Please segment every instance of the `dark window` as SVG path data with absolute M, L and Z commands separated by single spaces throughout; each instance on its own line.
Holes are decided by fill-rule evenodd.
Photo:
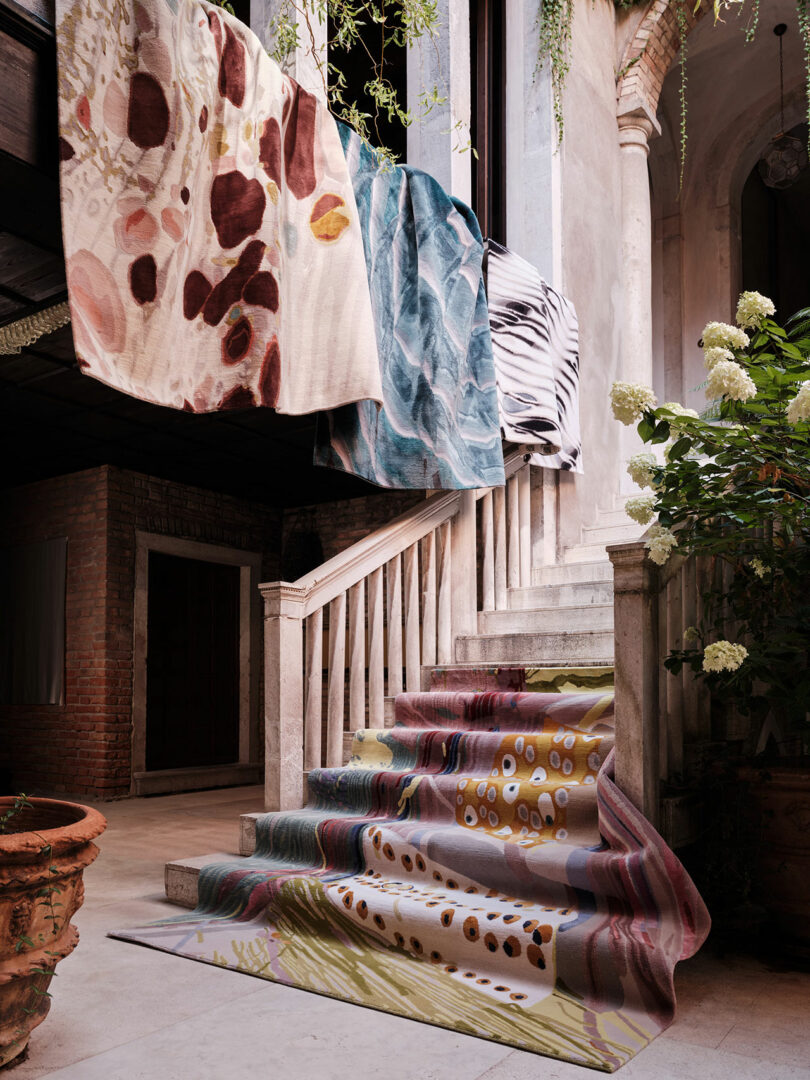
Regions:
M 374 65 L 380 61 L 384 35 L 382 25 L 367 18 L 360 32 L 360 41 L 355 41 L 348 52 L 335 45 L 330 47 L 331 62 L 337 66 L 345 77 L 346 84 L 342 91 L 344 101 L 349 105 L 356 102 L 360 112 L 368 114 L 369 139 L 372 145 L 386 147 L 402 162 L 407 158 L 407 130 L 397 118 L 389 120 L 386 110 L 378 111 L 373 100 L 365 91 L 365 85 L 375 77 Z M 382 79 L 394 88 L 400 106 L 404 111 L 407 107 L 407 49 L 390 43 L 385 46 Z M 334 21 L 328 18 L 328 37 L 331 42 L 336 32 Z
M 471 4 L 471 98 L 472 102 L 471 139 L 478 156 L 472 159 L 473 183 L 473 205 L 483 234 L 501 243 L 506 243 L 505 152 L 505 25 L 504 0 L 474 0 Z
M 64 705 L 65 605 L 67 538 L 61 538 L 0 551 L 0 704 L 43 705 Z

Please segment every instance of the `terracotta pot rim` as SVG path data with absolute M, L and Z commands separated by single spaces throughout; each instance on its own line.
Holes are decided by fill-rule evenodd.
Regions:
M 107 828 L 106 818 L 94 808 L 79 803 L 39 797 L 30 797 L 28 801 L 34 806 L 40 806 L 56 810 L 60 808 L 69 809 L 71 820 L 62 825 L 51 828 L 5 834 L 0 832 L 0 862 L 5 856 L 38 855 L 44 845 L 51 845 L 53 855 L 93 840 Z M 0 811 L 14 803 L 14 796 L 0 796 Z

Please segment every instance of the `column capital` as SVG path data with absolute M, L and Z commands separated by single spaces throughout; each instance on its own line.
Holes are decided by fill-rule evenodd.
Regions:
M 629 98 L 620 100 L 617 111 L 617 121 L 620 137 L 620 145 L 637 145 L 645 147 L 649 139 L 661 134 L 661 127 L 653 111 L 645 100 L 636 94 Z

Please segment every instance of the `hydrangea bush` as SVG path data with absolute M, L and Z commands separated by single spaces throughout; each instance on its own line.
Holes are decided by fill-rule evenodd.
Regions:
M 701 416 L 672 401 L 659 406 L 650 387 L 616 382 L 610 397 L 615 418 L 626 424 L 635 424 L 644 443 L 666 445 L 663 464 L 650 453 L 634 454 L 627 466 L 633 482 L 652 492 L 628 500 L 627 513 L 642 525 L 654 520 L 645 537 L 649 558 L 663 567 L 673 555 L 703 554 L 730 567 L 730 585 L 705 593 L 701 625 L 687 629 L 683 649 L 672 652 L 665 664 L 677 674 L 685 663 L 708 681 L 713 691 L 744 713 L 762 719 L 771 709 L 777 718 L 803 727 L 805 746 L 810 705 L 810 308 L 797 314 L 783 327 L 773 320 L 774 303 L 757 292 L 742 293 L 736 315 L 737 326 L 710 322 L 701 336 L 707 371 L 707 408 Z

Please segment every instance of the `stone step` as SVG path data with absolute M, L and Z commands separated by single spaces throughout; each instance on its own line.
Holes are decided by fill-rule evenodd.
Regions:
M 537 586 L 571 584 L 581 582 L 599 582 L 608 581 L 612 583 L 613 577 L 613 568 L 603 549 L 601 549 L 602 557 L 583 563 L 565 563 L 535 568 L 532 572 L 532 585 Z
M 625 517 L 625 521 L 618 524 L 605 524 L 601 522 L 597 525 L 582 527 L 582 541 L 584 545 L 627 542 L 639 539 L 646 529 Z
M 481 635 L 513 634 L 556 631 L 566 632 L 604 630 L 613 631 L 613 603 L 585 605 L 558 605 L 519 610 L 506 610 L 482 612 L 478 616 L 478 630 Z
M 627 515 L 624 505 L 624 500 L 622 500 L 622 505 L 614 508 L 599 511 L 596 524 L 607 527 L 619 525 L 627 525 L 631 523 L 631 519 Z
M 592 582 L 588 581 L 557 585 L 540 585 L 508 590 L 508 605 L 513 611 L 562 605 L 570 605 L 613 604 L 613 587 L 612 580 Z
M 590 564 L 601 561 L 607 560 L 606 543 L 582 543 L 567 549 L 563 552 L 563 561 L 567 564 Z M 610 540 L 611 543 L 616 541 Z
M 213 863 L 234 861 L 237 857 L 233 853 L 217 852 L 211 854 L 173 861 L 166 864 L 164 868 L 164 884 L 166 896 L 169 901 L 183 907 L 190 908 L 196 907 L 198 896 L 198 879 L 201 868 Z
M 515 656 L 534 656 L 542 663 L 563 661 L 568 665 L 585 661 L 596 664 L 613 665 L 614 637 L 612 630 L 578 630 L 572 632 L 558 631 L 470 636 L 456 638 L 455 656 L 457 662 L 482 662 L 499 664 L 514 664 Z

